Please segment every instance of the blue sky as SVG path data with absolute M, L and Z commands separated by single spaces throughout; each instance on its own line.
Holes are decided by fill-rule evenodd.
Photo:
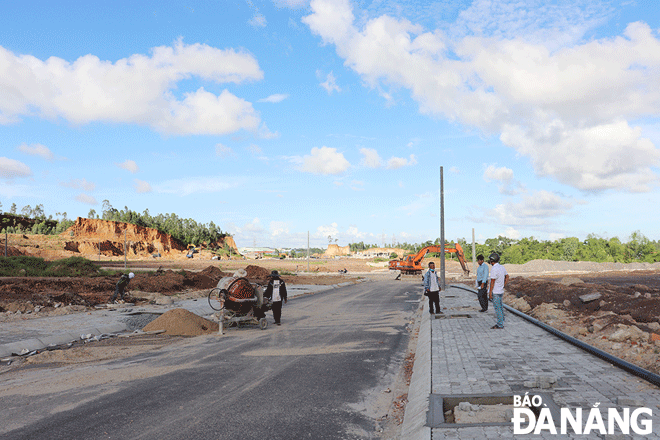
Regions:
M 625 239 L 637 229 L 653 240 L 658 240 L 660 138 L 660 11 L 652 1 L 403 1 L 295 0 L 202 2 L 169 2 L 160 0 L 86 5 L 80 2 L 3 2 L 0 15 L 0 200 L 3 208 L 43 205 L 47 215 L 65 211 L 70 219 L 102 210 L 102 201 L 141 212 L 172 213 L 204 223 L 213 222 L 234 235 L 238 246 L 298 247 L 306 245 L 308 231 L 312 246 L 363 241 L 369 243 L 420 242 L 439 237 L 439 169 L 444 171 L 446 238 L 470 238 L 474 227 L 478 242 L 498 235 L 547 239 L 594 234 Z

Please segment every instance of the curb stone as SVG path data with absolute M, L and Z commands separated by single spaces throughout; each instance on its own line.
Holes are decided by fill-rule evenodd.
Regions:
M 427 301 L 422 301 L 423 307 L 412 375 L 408 393 L 408 401 L 406 405 L 401 433 L 401 438 L 408 440 L 430 440 L 432 432 L 427 423 L 427 415 L 429 407 L 429 396 L 431 392 L 431 324 Z

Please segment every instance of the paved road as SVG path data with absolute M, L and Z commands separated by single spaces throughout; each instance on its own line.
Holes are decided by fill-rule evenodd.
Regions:
M 0 436 L 10 439 L 176 439 L 185 438 L 244 439 L 328 439 L 377 438 L 375 419 L 388 410 L 382 406 L 382 390 L 389 387 L 402 363 L 409 339 L 406 327 L 417 308 L 419 290 L 409 283 L 385 282 L 368 282 L 293 299 L 284 307 L 282 326 L 271 325 L 264 331 L 249 328 L 229 330 L 225 336 L 205 336 L 188 340 L 184 343 L 108 362 L 48 368 L 42 366 L 6 373 L 2 379 L 16 384 L 16 393 L 0 394 L 0 427 Z M 34 384 L 35 377 L 43 377 L 40 391 Z

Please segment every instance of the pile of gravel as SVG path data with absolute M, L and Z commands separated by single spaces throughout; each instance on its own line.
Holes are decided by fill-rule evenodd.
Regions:
M 160 314 L 146 313 L 142 313 L 128 316 L 121 320 L 126 324 L 129 332 L 130 331 L 140 330 L 146 326 L 151 322 L 156 319 L 160 316 Z

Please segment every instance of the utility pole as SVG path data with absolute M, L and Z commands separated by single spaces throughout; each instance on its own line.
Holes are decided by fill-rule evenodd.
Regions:
M 125 259 L 124 264 L 124 269 L 128 268 L 127 267 L 127 249 L 126 234 L 126 230 L 125 228 L 124 235 L 124 255 Z
M 475 230 L 476 229 L 472 228 L 472 256 L 473 268 L 473 272 L 476 276 L 477 267 L 476 258 L 476 249 L 475 234 Z
M 310 270 L 310 264 L 309 260 L 310 256 L 310 239 L 309 232 L 308 230 L 308 234 L 307 253 L 307 267 L 308 273 Z
M 445 241 L 444 214 L 444 193 L 443 172 L 443 168 L 441 165 L 440 170 L 440 230 L 441 252 L 441 287 L 444 291 L 446 287 L 445 276 Z

